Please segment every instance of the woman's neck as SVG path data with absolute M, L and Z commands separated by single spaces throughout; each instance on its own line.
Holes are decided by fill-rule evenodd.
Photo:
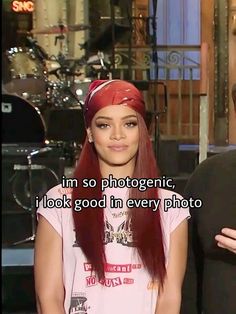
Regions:
M 111 175 L 115 178 L 118 179 L 128 177 L 132 177 L 134 170 L 134 165 L 133 163 L 129 163 L 125 165 L 108 165 L 101 161 L 102 162 L 99 162 L 101 174 L 103 178 L 108 178 L 110 174 Z

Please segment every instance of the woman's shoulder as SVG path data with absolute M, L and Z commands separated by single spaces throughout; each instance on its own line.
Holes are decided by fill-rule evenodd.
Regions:
M 160 215 L 165 228 L 166 228 L 171 232 L 185 219 L 191 218 L 190 217 L 189 210 L 188 201 L 183 198 L 184 197 L 174 191 L 164 189 L 160 188 L 159 190 L 158 188 L 158 196 L 161 201 L 160 200 L 160 205 L 159 207 L 160 211 Z
M 44 194 L 39 202 L 36 206 L 38 215 L 39 214 L 45 213 L 48 215 L 62 215 L 62 213 L 71 212 L 67 209 L 71 209 L 71 197 L 72 189 L 64 188 L 63 188 L 61 184 L 57 184 L 59 185 L 54 186 Z
M 183 196 L 173 190 L 170 190 L 162 188 L 158 188 L 158 196 L 163 202 L 166 199 L 171 199 L 169 200 L 177 199 L 182 200 L 183 198 Z
M 37 207 L 37 218 L 39 218 L 39 214 L 45 218 L 54 228 L 58 233 L 62 236 L 63 231 L 66 227 L 71 219 L 68 220 L 68 217 L 71 217 L 71 194 L 72 190 L 67 188 L 62 188 L 64 187 L 60 184 L 52 187 L 47 193 L 43 195 Z
M 62 186 L 62 184 L 57 184 L 59 185 L 54 186 L 50 189 L 47 191 L 46 195 L 49 197 L 54 198 L 52 199 L 59 198 L 59 199 L 64 197 L 63 196 L 64 194 L 67 198 L 71 198 L 72 190 L 72 188 L 67 188 Z

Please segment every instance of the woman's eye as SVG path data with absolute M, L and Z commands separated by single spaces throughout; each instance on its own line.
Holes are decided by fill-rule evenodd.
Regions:
M 131 122 L 127 122 L 126 125 L 125 123 L 126 127 L 131 128 L 137 126 L 137 122 L 135 121 L 129 121 Z
M 104 129 L 109 127 L 109 125 L 105 123 L 98 123 L 96 126 L 101 129 Z

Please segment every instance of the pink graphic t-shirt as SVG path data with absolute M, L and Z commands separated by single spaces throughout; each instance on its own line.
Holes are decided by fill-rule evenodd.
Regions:
M 91 267 L 76 241 L 72 213 L 72 209 L 68 208 L 44 208 L 41 200 L 37 213 L 45 217 L 62 238 L 63 244 L 63 279 L 65 290 L 65 297 L 64 306 L 66 314 L 154 314 L 158 296 L 158 284 L 153 284 L 148 273 L 144 268 L 142 262 L 137 253 L 132 241 L 132 234 L 130 231 L 130 223 L 127 219 L 128 210 L 125 205 L 123 208 L 111 208 L 110 201 L 111 196 L 122 199 L 124 205 L 128 197 L 128 188 L 107 188 L 105 192 L 107 208 L 104 210 L 105 224 L 104 244 L 107 261 L 105 269 L 105 281 L 99 281 L 95 274 L 91 272 Z M 189 217 L 189 212 L 188 208 L 169 208 L 167 212 L 164 209 L 164 199 L 172 198 L 174 194 L 177 198 L 182 199 L 181 196 L 171 191 L 159 189 L 159 197 L 161 200 L 159 207 L 163 232 L 163 236 L 166 259 L 166 265 L 168 264 L 169 246 L 171 232 L 185 219 Z M 67 198 L 71 197 L 70 190 L 63 188 L 59 185 L 52 188 L 47 194 L 47 198 L 54 198 L 62 199 L 65 194 Z

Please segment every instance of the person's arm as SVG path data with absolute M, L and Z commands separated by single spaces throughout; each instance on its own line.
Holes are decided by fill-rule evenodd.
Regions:
M 35 285 L 37 308 L 39 314 L 65 314 L 64 305 L 64 292 L 62 264 L 62 238 L 58 233 L 43 216 L 39 215 L 39 221 L 37 231 L 35 246 L 34 274 L 35 278 Z
M 164 282 L 163 290 L 161 290 L 158 296 L 156 309 L 155 314 L 179 314 L 180 310 L 181 300 L 181 290 L 186 266 L 187 252 L 187 221 L 186 219 L 171 233 L 170 240 L 170 247 L 169 260 L 167 270 L 166 278 Z
M 217 245 L 222 248 L 226 249 L 236 254 L 236 229 L 224 228 L 221 230 L 222 234 L 216 235 L 215 238 L 217 242 Z
M 201 313 L 201 295 L 202 287 L 201 283 L 202 281 L 203 259 L 203 254 L 198 234 L 196 219 L 197 209 L 193 209 L 190 213 L 191 213 L 191 217 L 188 222 L 188 250 L 186 271 L 183 283 L 182 292 L 181 314 L 190 314 L 188 313 L 194 314 Z

